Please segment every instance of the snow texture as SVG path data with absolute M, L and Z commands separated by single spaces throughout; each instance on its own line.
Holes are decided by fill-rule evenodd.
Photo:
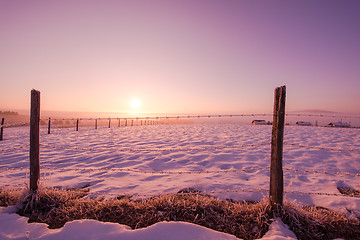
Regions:
M 165 193 L 175 193 L 181 189 L 191 187 L 206 192 L 214 191 L 211 195 L 224 199 L 259 201 L 268 195 L 269 181 L 271 126 L 256 126 L 233 124 L 187 124 L 182 125 L 156 125 L 101 128 L 96 130 L 89 127 L 82 127 L 77 133 L 74 128 L 54 129 L 49 136 L 46 128 L 41 128 L 41 186 L 79 189 L 87 187 L 90 191 L 89 197 L 103 196 L 109 198 L 119 195 L 127 194 L 142 198 Z M 302 205 L 314 205 L 345 212 L 349 214 L 359 214 L 360 206 L 360 199 L 341 196 L 337 187 L 360 189 L 359 173 L 360 169 L 360 138 L 359 129 L 291 126 L 286 126 L 284 140 L 284 178 L 285 200 Z M 85 234 L 88 239 L 237 239 L 231 236 L 187 223 L 159 223 L 145 229 L 131 230 L 127 227 L 111 223 L 102 223 L 91 220 L 74 221 L 57 230 L 48 230 L 45 224 L 27 223 L 27 219 L 13 214 L 1 213 L 0 239 L 26 239 L 26 231 L 30 232 L 30 239 L 76 239 L 70 237 Z M 1 187 L 25 187 L 28 183 L 28 149 L 29 129 L 25 127 L 5 128 L 4 139 L 0 146 L 0 177 Z M 263 239 L 293 239 L 296 237 L 277 218 Z

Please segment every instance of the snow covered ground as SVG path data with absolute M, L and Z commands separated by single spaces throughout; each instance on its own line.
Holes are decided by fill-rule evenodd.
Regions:
M 164 193 L 175 193 L 184 188 L 192 187 L 223 199 L 246 200 L 260 200 L 268 195 L 269 179 L 271 126 L 257 126 L 233 124 L 185 124 L 183 125 L 157 125 L 118 127 L 94 129 L 89 127 L 80 128 L 77 133 L 74 128 L 53 129 L 49 136 L 46 128 L 41 128 L 41 156 L 42 174 L 41 185 L 51 187 L 74 188 L 89 188 L 92 196 L 114 197 L 118 195 L 129 194 L 142 198 Z M 336 187 L 345 186 L 360 190 L 360 146 L 360 129 L 289 126 L 285 126 L 284 162 L 284 176 L 285 200 L 304 205 L 315 205 L 356 214 L 360 212 L 360 199 L 342 196 Z M 182 239 L 191 237 L 193 239 L 237 239 L 232 236 L 186 223 L 159 223 L 143 230 L 130 230 L 124 226 L 87 220 L 70 222 L 60 230 L 49 230 L 42 224 L 27 224 L 26 219 L 15 214 L 1 213 L 0 239 L 26 239 L 26 231 L 30 232 L 34 239 L 60 239 L 87 234 L 87 239 Z M 28 183 L 28 153 L 29 127 L 5 128 L 4 139 L 0 144 L 0 174 L 1 187 L 25 187 Z M 278 219 L 273 223 L 269 232 L 263 239 L 287 239 L 295 238 Z M 91 229 L 91 238 L 87 229 Z M 186 235 L 175 234 L 177 231 Z

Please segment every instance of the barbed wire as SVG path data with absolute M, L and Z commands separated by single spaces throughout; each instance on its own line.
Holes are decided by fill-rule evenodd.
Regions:
M 13 171 L 11 172 L 20 171 L 25 171 L 23 170 L 28 171 L 31 169 L 28 167 L 19 167 L 17 168 L 0 168 L 0 172 Z
M 156 120 L 173 119 L 177 119 L 198 118 L 213 118 L 234 117 L 246 117 L 267 116 L 273 116 L 273 114 L 265 113 L 254 113 L 250 114 L 208 114 L 190 115 L 186 115 L 164 116 L 155 116 L 133 117 L 109 117 L 105 118 L 101 117 L 97 118 L 55 118 L 50 120 L 60 120 L 64 121 L 69 120 L 69 121 L 82 120 Z M 43 120 L 49 120 L 47 119 L 40 119 Z
M 81 121 L 88 120 L 86 121 L 95 120 L 152 120 L 175 119 L 198 118 L 213 118 L 236 117 L 259 117 L 261 116 L 266 117 L 270 117 L 274 115 L 271 113 L 250 113 L 246 114 L 244 113 L 240 114 L 239 112 L 234 114 L 199 114 L 185 115 L 163 116 L 154 116 L 132 117 L 106 117 L 74 118 L 54 118 L 50 120 L 59 121 L 59 120 L 66 121 L 66 120 L 71 121 L 79 120 Z M 286 113 L 285 116 L 309 117 L 317 117 L 340 118 L 360 118 L 360 116 L 354 115 L 347 115 L 341 114 L 343 115 L 331 114 L 315 114 L 293 113 Z M 44 121 L 49 119 L 48 118 L 44 119 L 40 119 Z
M 58 146 L 46 144 L 40 144 L 41 147 L 56 149 L 69 150 L 84 151 L 107 152 L 163 152 L 167 151 L 171 152 L 176 151 L 198 151 L 213 150 L 230 149 L 234 149 L 255 147 L 269 145 L 272 143 L 270 142 L 263 142 L 265 143 L 253 144 L 242 145 L 226 146 L 214 146 L 181 148 L 150 148 L 146 149 L 136 148 L 94 148 L 72 147 Z M 292 146 L 302 148 L 314 149 L 321 150 L 325 150 L 343 152 L 355 152 L 360 153 L 360 150 L 356 149 L 348 149 L 329 147 L 313 146 L 309 146 L 298 144 L 285 142 L 284 145 Z M 10 151 L 19 149 L 29 147 L 29 145 L 24 145 L 22 146 L 15 147 L 4 149 L 0 149 L 0 152 Z
M 25 145 L 21 146 L 15 147 L 4 149 L 0 149 L 0 152 L 4 152 L 16 150 L 26 148 L 30 146 L 28 145 Z
M 360 173 L 352 174 L 354 173 L 344 172 L 330 172 L 326 171 L 312 170 L 303 170 L 287 168 L 283 168 L 283 171 L 289 171 L 298 172 L 314 174 L 318 174 L 333 175 L 350 176 L 360 176 Z
M 312 117 L 320 117 L 337 118 L 360 118 L 360 116 L 354 115 L 340 115 L 332 114 L 334 115 L 326 114 L 305 114 L 291 113 L 287 113 L 284 115 L 289 116 L 295 116 Z
M 90 148 L 76 147 L 54 146 L 56 145 L 40 144 L 41 148 L 42 147 L 57 149 L 70 150 L 74 150 L 102 152 L 106 151 L 109 152 L 163 152 L 170 151 L 168 152 L 179 151 L 198 151 L 211 150 L 232 149 L 254 147 L 268 145 L 271 143 L 269 142 L 263 142 L 265 143 L 251 144 L 245 145 L 223 146 L 214 146 L 186 148 L 151 148 L 147 149 L 135 148 Z
M 94 148 L 72 147 L 58 146 L 46 144 L 40 144 L 41 147 L 56 149 L 69 150 L 93 151 L 98 152 L 160 152 L 171 151 L 169 152 L 176 151 L 197 151 L 214 150 L 229 149 L 233 149 L 263 146 L 272 144 L 270 142 L 263 142 L 265 143 L 253 144 L 242 145 L 226 146 L 214 146 L 181 148 L 151 148 L 147 149 L 135 148 Z M 348 149 L 329 147 L 313 146 L 309 146 L 298 144 L 285 142 L 284 145 L 294 146 L 295 147 L 312 149 L 323 150 L 335 151 L 344 152 L 355 152 L 360 153 L 360 150 L 356 149 Z M 24 145 L 22 146 L 15 147 L 4 149 L 0 149 L 0 152 L 10 151 L 19 149 L 29 147 L 29 145 Z
M 110 172 L 129 172 L 146 174 L 161 175 L 171 175 L 194 174 L 206 174 L 227 173 L 246 172 L 250 172 L 262 170 L 269 170 L 270 168 L 269 166 L 265 167 L 250 168 L 242 169 L 207 170 L 205 171 L 161 171 L 141 170 L 129 168 L 102 168 L 80 167 L 58 167 L 46 166 L 42 165 L 41 169 L 49 170 L 64 171 L 87 171 L 94 172 L 92 171 L 103 172 L 103 171 Z M 360 173 L 355 173 L 355 174 L 347 172 L 334 172 L 314 170 L 303 170 L 287 168 L 283 167 L 283 171 L 287 171 L 307 173 L 314 174 L 337 175 L 342 176 L 350 176 L 359 177 Z M 19 167 L 21 168 L 0 168 L 0 171 L 18 171 L 29 170 L 29 168 Z
M 328 150 L 332 151 L 347 152 L 356 152 L 360 153 L 360 150 L 356 149 L 347 149 L 339 148 L 329 147 L 313 146 L 308 146 L 299 144 L 283 142 L 285 143 L 282 144 L 286 145 L 293 146 L 301 148 L 315 149 L 320 150 Z
M 295 191 L 284 191 L 284 193 L 289 194 L 295 194 L 312 195 L 329 196 L 337 196 L 353 198 L 360 198 L 360 197 L 352 195 L 343 194 L 339 193 L 331 193 L 311 192 Z
M 109 171 L 116 172 L 129 172 L 138 173 L 149 174 L 172 175 L 193 174 L 206 174 L 225 173 L 246 172 L 251 172 L 261 170 L 267 170 L 270 168 L 268 167 L 249 168 L 247 169 L 237 169 L 217 170 L 195 171 L 154 171 L 140 170 L 128 168 L 67 168 L 49 167 L 43 166 L 44 169 L 51 170 L 72 171 L 104 171 L 111 172 Z
M 195 171 L 158 171 L 142 170 L 127 168 L 95 168 L 83 167 L 85 168 L 77 167 L 73 168 L 69 167 L 57 167 L 43 166 L 42 164 L 41 169 L 49 170 L 66 171 L 87 171 L 94 172 L 92 171 L 103 172 L 103 171 L 110 172 L 129 172 L 147 174 L 152 174 L 157 175 L 155 174 L 164 175 L 171 175 L 194 174 L 207 174 L 224 173 L 247 172 L 251 172 L 261 170 L 267 170 L 270 168 L 268 167 L 263 167 L 243 169 L 237 169 L 217 170 Z M 21 168 L 0 168 L 0 171 L 20 171 L 29 170 L 29 168 L 19 167 Z
M 156 120 L 161 121 L 159 120 L 182 119 L 216 118 L 235 117 L 272 117 L 275 115 L 268 113 L 252 113 L 246 114 L 214 114 L 192 115 L 187 115 L 165 116 L 155 116 L 133 117 L 103 117 L 95 118 L 97 117 L 83 118 L 51 118 L 50 119 L 55 125 L 62 125 L 62 123 L 54 123 L 57 121 L 73 121 L 80 120 L 78 121 L 104 120 L 108 121 L 115 120 L 124 120 L 122 121 L 133 120 L 139 121 L 148 120 Z M 317 117 L 326 118 L 324 117 L 331 118 L 345 118 L 352 119 L 350 118 L 360 119 L 360 116 L 354 115 L 318 114 L 291 113 L 286 113 L 285 116 L 290 117 Z M 0 125 L 5 128 L 12 127 L 28 126 L 30 124 L 27 122 L 18 122 L 14 123 Z M 42 117 L 41 121 L 48 121 L 49 118 L 43 118 Z M 154 125 L 152 124 L 146 124 L 146 121 L 143 125 Z
M 10 127 L 14 127 L 25 126 L 29 125 L 29 123 L 23 122 L 17 122 L 13 123 L 6 123 L 2 125 L 0 125 L 0 127 L 8 128 Z

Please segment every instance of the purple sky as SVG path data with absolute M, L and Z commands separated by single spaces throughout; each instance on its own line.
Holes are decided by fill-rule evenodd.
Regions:
M 165 0 L 161 1 L 81 0 L 38 1 L 0 0 L 0 77 L 1 81 L 0 110 L 29 109 L 30 89 L 35 88 L 42 92 L 42 110 L 81 111 L 108 111 L 121 112 L 131 110 L 131 100 L 136 98 L 142 101 L 138 111 L 181 113 L 215 113 L 272 112 L 274 87 L 287 85 L 287 111 L 314 109 L 360 113 L 360 91 L 360 0 L 247 1 L 243 0 L 183 0 L 179 1 Z

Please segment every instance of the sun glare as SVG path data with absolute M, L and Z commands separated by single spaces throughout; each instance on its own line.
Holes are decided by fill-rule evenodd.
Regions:
M 131 108 L 134 110 L 136 110 L 140 108 L 141 106 L 141 100 L 137 98 L 133 98 L 130 103 Z

